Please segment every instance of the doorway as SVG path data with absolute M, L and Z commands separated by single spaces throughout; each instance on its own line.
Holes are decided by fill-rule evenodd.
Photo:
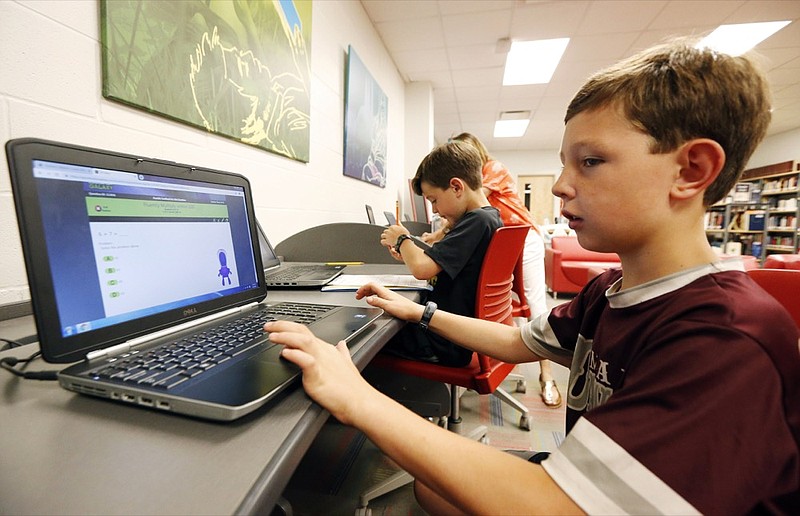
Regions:
M 530 175 L 526 176 L 518 176 L 517 181 L 518 191 L 524 203 L 533 217 L 535 223 L 539 225 L 543 224 L 547 221 L 552 224 L 555 219 L 555 204 L 556 200 L 551 191 L 554 181 L 554 176 L 550 175 Z

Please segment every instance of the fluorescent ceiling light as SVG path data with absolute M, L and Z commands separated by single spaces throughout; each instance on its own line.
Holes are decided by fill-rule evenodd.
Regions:
M 736 56 L 743 54 L 790 23 L 790 21 L 777 21 L 773 22 L 747 23 L 743 24 L 721 25 L 705 38 L 698 43 L 697 47 L 708 47 L 720 52 Z
M 503 81 L 503 85 L 545 84 L 549 82 L 569 42 L 569 38 L 528 41 L 513 41 L 507 56 Z
M 524 136 L 530 121 L 528 118 L 523 120 L 496 120 L 493 135 L 496 138 L 519 137 Z

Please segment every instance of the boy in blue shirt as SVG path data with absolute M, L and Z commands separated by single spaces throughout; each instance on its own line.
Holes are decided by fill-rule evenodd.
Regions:
M 421 162 L 412 183 L 413 190 L 430 201 L 434 212 L 447 221 L 450 232 L 433 247 L 423 250 L 410 240 L 408 230 L 400 225 L 389 226 L 381 235 L 381 244 L 387 247 L 395 258 L 404 262 L 412 274 L 418 279 L 428 280 L 433 287 L 426 300 L 449 312 L 471 317 L 474 313 L 478 279 L 486 250 L 495 230 L 503 225 L 498 211 L 490 205 L 482 189 L 481 172 L 482 162 L 479 154 L 473 147 L 462 142 L 453 142 L 434 148 Z M 461 368 L 470 362 L 473 352 L 417 325 L 408 325 L 387 345 L 386 350 L 405 357 Z

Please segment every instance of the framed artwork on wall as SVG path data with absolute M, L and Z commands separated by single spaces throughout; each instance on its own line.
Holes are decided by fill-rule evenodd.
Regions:
M 272 2 L 252 2 L 244 0 L 213 2 L 198 0 L 174 1 L 146 0 L 101 0 L 101 32 L 104 97 L 281 155 L 303 162 L 309 161 L 311 50 L 311 0 L 284 0 Z
M 386 186 L 386 160 L 388 121 L 388 98 L 369 72 L 352 47 L 349 45 L 346 70 L 344 128 L 344 175 L 358 179 L 382 187 Z

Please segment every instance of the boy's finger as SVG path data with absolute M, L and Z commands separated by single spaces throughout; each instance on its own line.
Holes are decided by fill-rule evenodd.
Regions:
M 309 329 L 304 325 L 299 323 L 288 321 L 272 321 L 264 324 L 265 331 L 272 332 L 292 332 L 310 335 L 311 333 Z
M 344 340 L 342 340 L 337 343 L 336 348 L 341 354 L 346 356 L 349 359 L 351 359 L 350 352 L 347 346 L 347 342 Z
M 285 346 L 281 351 L 281 356 L 287 360 L 295 364 L 305 371 L 309 367 L 313 365 L 315 361 L 313 356 L 305 352 L 298 349 L 293 349 Z

